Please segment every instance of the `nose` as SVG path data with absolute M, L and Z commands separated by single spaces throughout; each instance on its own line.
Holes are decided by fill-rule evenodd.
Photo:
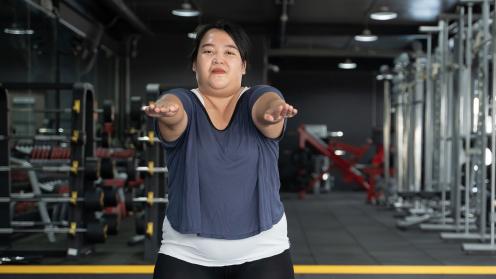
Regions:
M 223 64 L 223 62 L 222 58 L 218 55 L 217 55 L 213 57 L 212 63 L 215 64 Z

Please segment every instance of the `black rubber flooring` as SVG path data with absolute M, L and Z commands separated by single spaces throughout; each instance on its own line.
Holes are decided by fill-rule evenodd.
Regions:
M 461 250 L 461 242 L 447 242 L 440 239 L 439 233 L 422 231 L 415 229 L 404 231 L 398 230 L 395 226 L 394 212 L 386 209 L 365 203 L 365 194 L 361 192 L 349 192 L 345 193 L 331 193 L 314 196 L 309 194 L 305 200 L 299 200 L 295 194 L 281 194 L 285 206 L 293 261 L 295 265 L 431 265 L 441 266 L 460 265 L 496 266 L 496 255 L 483 253 L 467 255 Z M 130 219 L 121 225 L 121 233 L 117 236 L 111 237 L 106 244 L 97 246 L 95 254 L 84 257 L 71 259 L 63 258 L 43 258 L 38 263 L 54 265 L 65 264 L 131 265 L 154 264 L 143 260 L 143 246 L 139 245 L 130 247 L 126 243 L 133 234 L 134 224 Z M 414 278 L 465 278 L 496 278 L 496 275 L 331 275 L 321 275 L 299 274 L 296 278 L 349 278 L 399 278 L 403 279 Z M 151 278 L 151 274 L 141 275 L 10 275 L 0 274 L 1 278 Z M 44 235 L 27 237 L 15 243 L 17 248 L 47 248 L 54 249 L 65 246 L 63 240 L 55 245 L 46 243 Z
M 440 239 L 439 233 L 421 231 L 417 229 L 402 231 L 397 229 L 393 211 L 365 203 L 365 194 L 358 192 L 351 193 L 331 193 L 323 195 L 313 196 L 308 195 L 305 200 L 299 200 L 290 195 L 284 195 L 284 202 L 288 221 L 289 235 L 292 245 L 292 252 L 294 263 L 301 264 L 352 265 L 496 265 L 496 255 L 484 253 L 467 255 L 461 250 L 461 242 L 447 242 Z

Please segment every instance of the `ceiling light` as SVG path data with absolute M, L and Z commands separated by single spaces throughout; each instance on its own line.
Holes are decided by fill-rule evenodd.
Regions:
M 181 4 L 181 8 L 172 10 L 172 14 L 177 16 L 186 17 L 194 17 L 200 15 L 200 13 L 198 10 L 193 8 L 191 4 L 187 1 L 186 1 Z
M 368 29 L 364 29 L 362 33 L 363 34 L 357 35 L 353 38 L 357 41 L 362 42 L 372 42 L 377 40 L 378 38 L 378 36 L 372 34 L 370 30 Z
M 31 29 L 26 28 L 22 28 L 18 26 L 15 23 L 10 26 L 11 27 L 4 28 L 4 33 L 15 35 L 30 35 L 34 34 L 34 31 Z
M 370 14 L 370 18 L 374 20 L 379 20 L 383 21 L 390 20 L 397 18 L 397 13 L 395 12 L 389 11 L 389 10 L 386 6 L 382 6 L 384 7 L 381 7 L 380 11 L 376 12 Z
M 269 70 L 275 73 L 279 73 L 280 71 L 280 69 L 278 65 L 272 64 L 268 64 L 267 66 L 268 70 Z
M 339 63 L 338 66 L 340 69 L 344 69 L 346 70 L 351 69 L 355 69 L 357 66 L 357 64 L 353 62 L 349 59 L 345 59 L 347 60 L 344 62 Z
M 196 39 L 197 33 L 195 32 L 190 32 L 187 34 L 188 38 L 192 39 Z

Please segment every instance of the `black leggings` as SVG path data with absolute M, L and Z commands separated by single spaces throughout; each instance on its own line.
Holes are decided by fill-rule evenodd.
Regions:
M 158 254 L 158 256 L 154 271 L 153 279 L 243 279 L 294 279 L 294 274 L 293 267 L 289 250 L 285 250 L 283 253 L 270 257 L 251 262 L 247 262 L 239 265 L 235 265 L 216 267 L 211 267 L 198 265 L 186 262 L 164 254 Z

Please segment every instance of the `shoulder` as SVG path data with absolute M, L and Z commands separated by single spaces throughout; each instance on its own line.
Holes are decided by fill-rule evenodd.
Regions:
M 259 98 L 266 93 L 272 92 L 277 94 L 278 95 L 283 99 L 284 99 L 284 97 L 280 90 L 270 85 L 257 85 L 252 87 L 247 91 L 250 91 L 248 95 L 249 97 L 249 106 L 252 107 Z
M 188 102 L 190 102 L 194 100 L 196 96 L 193 90 L 184 88 L 170 88 L 172 89 L 168 89 L 161 92 L 161 95 L 164 95 L 169 94 L 177 96 L 182 101 L 188 100 Z
M 190 115 L 194 108 L 195 103 L 194 98 L 195 100 L 195 96 L 194 94 L 190 89 L 182 88 L 170 88 L 172 89 L 168 89 L 161 92 L 161 95 L 168 95 L 168 94 L 176 96 L 181 102 L 185 109 L 188 114 Z
M 252 94 L 259 94 L 269 92 L 274 92 L 280 94 L 281 94 L 281 91 L 275 87 L 270 85 L 256 85 L 254 86 L 249 88 L 247 93 L 249 92 Z
M 190 89 L 182 88 L 170 88 L 172 89 L 163 90 L 161 93 L 161 95 L 170 94 L 177 95 L 181 95 L 191 97 L 193 94 Z

